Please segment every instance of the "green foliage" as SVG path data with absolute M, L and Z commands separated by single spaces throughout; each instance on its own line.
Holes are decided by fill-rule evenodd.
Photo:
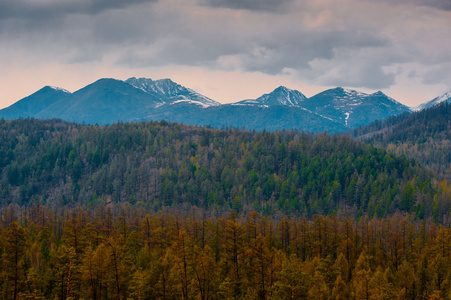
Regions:
M 286 131 L 258 133 L 234 129 L 216 130 L 163 122 L 152 122 L 129 124 L 117 124 L 103 127 L 77 125 L 54 120 L 29 120 L 0 121 L 0 165 L 0 207 L 5 207 L 12 203 L 29 206 L 44 198 L 48 207 L 91 206 L 95 203 L 128 203 L 158 210 L 169 207 L 183 210 L 195 206 L 209 210 L 247 212 L 254 209 L 269 215 L 275 215 L 279 212 L 290 215 L 307 216 L 330 213 L 343 210 L 353 215 L 387 216 L 399 210 L 418 214 L 425 218 L 431 217 L 434 211 L 431 207 L 434 197 L 438 208 L 447 197 L 441 197 L 429 173 L 409 160 L 340 135 L 312 134 Z
M 451 172 L 451 103 L 444 102 L 439 105 L 414 113 L 391 117 L 383 121 L 378 121 L 372 124 L 353 130 L 350 135 L 366 142 L 383 147 L 389 151 L 398 154 L 404 154 L 426 165 L 439 172 L 449 176 Z

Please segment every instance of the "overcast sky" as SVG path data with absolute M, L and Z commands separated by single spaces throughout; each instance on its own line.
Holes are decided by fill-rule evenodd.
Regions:
M 222 103 L 234 102 L 268 93 L 280 85 L 299 90 L 309 97 L 325 89 L 341 86 L 365 92 L 374 92 L 380 90 L 406 105 L 415 106 L 451 90 L 451 0 L 126 0 L 0 0 L 0 108 L 7 106 L 47 85 L 59 86 L 73 92 L 98 79 L 106 77 L 125 80 L 129 77 L 169 78 Z

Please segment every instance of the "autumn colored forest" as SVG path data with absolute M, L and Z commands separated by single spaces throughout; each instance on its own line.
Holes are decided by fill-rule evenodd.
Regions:
M 451 299 L 451 234 L 450 230 L 451 187 L 445 177 L 411 157 L 391 153 L 342 135 L 314 134 L 293 131 L 255 132 L 228 128 L 221 130 L 181 125 L 162 121 L 104 126 L 84 126 L 58 121 L 25 119 L 12 121 L 0 120 L 0 294 L 2 299 Z
M 426 221 L 413 221 L 411 217 L 398 214 L 383 219 L 362 217 L 358 223 L 348 216 L 334 214 L 325 217 L 317 215 L 310 220 L 303 218 L 289 220 L 286 216 L 278 222 L 255 212 L 240 216 L 233 212 L 219 218 L 207 216 L 204 210 L 193 209 L 188 217 L 179 217 L 164 211 L 152 216 L 127 204 L 115 218 L 109 208 L 103 206 L 89 211 L 79 209 L 60 216 L 41 206 L 35 206 L 21 220 L 9 223 L 17 212 L 7 210 L 2 231 L 2 298 L 7 299 L 129 299 L 396 299 L 448 299 L 451 291 L 450 280 L 451 233 L 449 228 Z

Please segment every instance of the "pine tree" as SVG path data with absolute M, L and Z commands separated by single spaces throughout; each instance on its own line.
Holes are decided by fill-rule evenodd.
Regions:
M 10 299 L 17 299 L 23 287 L 23 282 L 25 274 L 25 270 L 23 268 L 27 234 L 27 230 L 16 222 L 12 222 L 4 232 L 2 237 L 4 249 L 4 252 L 2 256 L 3 266 L 7 271 L 5 280 L 11 283 L 11 290 L 9 295 Z

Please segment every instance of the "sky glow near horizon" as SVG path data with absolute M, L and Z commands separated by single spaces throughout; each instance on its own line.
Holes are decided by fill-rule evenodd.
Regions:
M 408 106 L 416 106 L 451 90 L 451 0 L 216 0 L 0 0 L 0 108 L 6 107 L 47 85 L 58 86 L 73 92 L 101 78 L 114 78 L 124 80 L 130 77 L 169 78 L 221 103 L 228 103 L 261 96 L 281 85 L 298 90 L 309 97 L 326 89 L 340 86 L 368 93 L 381 91 Z

